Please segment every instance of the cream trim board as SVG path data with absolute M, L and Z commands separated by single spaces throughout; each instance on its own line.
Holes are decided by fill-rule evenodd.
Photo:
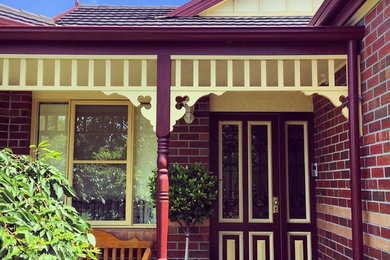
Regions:
M 287 183 L 286 187 L 287 191 L 286 195 L 287 205 L 287 217 L 288 223 L 311 223 L 310 212 L 310 180 L 309 163 L 308 130 L 308 125 L 307 121 L 286 121 L 285 126 L 285 133 L 286 155 L 286 183 Z M 306 215 L 306 219 L 291 219 L 289 209 L 289 183 L 288 160 L 288 125 L 302 125 L 304 130 L 304 149 L 305 171 L 305 195 Z
M 243 232 L 239 231 L 220 231 L 219 234 L 219 260 L 223 260 L 223 236 L 226 235 L 238 235 L 239 237 L 239 251 L 240 249 L 239 259 L 235 259 L 238 260 L 243 260 L 243 253 L 244 249 L 243 238 Z
M 219 168 L 218 172 L 219 180 L 219 222 L 224 223 L 243 223 L 243 187 L 242 170 L 243 172 L 242 165 L 242 121 L 219 121 L 218 131 L 219 141 L 218 140 L 219 146 L 219 164 L 218 162 Z M 235 219 L 223 218 L 223 174 L 222 155 L 223 151 L 222 146 L 223 148 L 222 139 L 222 125 L 238 125 L 238 139 L 239 145 L 238 143 L 239 154 L 238 158 L 239 162 L 238 161 L 239 167 L 238 171 L 239 177 L 239 217 Z
M 369 13 L 380 1 L 381 0 L 367 0 L 354 14 L 345 24 L 346 25 L 350 26 L 355 25 Z
M 291 236 L 306 236 L 307 246 L 307 254 L 308 258 L 306 259 L 312 259 L 312 248 L 311 237 L 311 233 L 309 232 L 288 232 L 288 259 L 291 260 L 296 258 L 292 258 L 291 253 L 291 246 L 290 239 L 291 241 Z
M 272 165 L 272 126 L 270 121 L 249 121 L 248 124 L 248 183 L 248 195 L 249 203 L 248 210 L 249 222 L 256 223 L 273 223 L 272 199 L 273 195 L 272 182 L 273 184 L 272 173 L 273 172 Z M 267 219 L 257 219 L 253 218 L 253 214 L 252 203 L 253 205 L 252 196 L 252 177 L 253 179 L 252 170 L 252 154 L 251 150 L 252 144 L 251 131 L 253 125 L 263 125 L 267 127 L 267 142 L 268 158 L 267 157 L 268 164 L 268 208 L 269 210 Z
M 278 249 L 274 247 L 274 236 L 273 232 L 249 232 L 249 260 L 252 260 L 257 259 L 253 257 L 254 248 L 253 250 L 253 237 L 256 236 L 260 235 L 263 236 L 268 236 L 269 238 L 269 247 L 268 249 L 270 253 L 270 257 L 269 260 L 273 260 L 274 258 L 274 250 L 278 250 Z

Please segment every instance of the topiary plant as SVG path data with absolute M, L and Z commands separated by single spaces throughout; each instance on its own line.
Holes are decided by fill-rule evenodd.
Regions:
M 77 259 L 88 256 L 96 260 L 94 254 L 99 251 L 89 245 L 95 245 L 95 240 L 92 234 L 87 234 L 87 230 L 91 227 L 79 215 L 74 208 L 64 203 L 64 196 L 76 196 L 74 191 L 63 174 L 53 167 L 44 162 L 50 158 L 58 158 L 59 154 L 45 148 L 46 144 L 42 142 L 38 147 L 32 146 L 34 153 L 34 158 L 24 155 L 16 155 L 9 149 L 0 150 L 0 259 Z
M 183 230 L 186 237 L 185 260 L 188 260 L 188 249 L 190 232 L 190 228 L 198 223 L 201 224 L 213 214 L 214 210 L 214 204 L 217 198 L 217 177 L 210 173 L 202 166 L 198 163 L 191 164 L 190 166 L 182 166 L 176 163 L 169 169 L 169 217 L 170 221 L 179 223 Z M 154 172 L 154 175 L 150 178 L 149 187 L 151 192 L 152 202 L 155 207 L 156 200 L 156 186 L 157 172 Z

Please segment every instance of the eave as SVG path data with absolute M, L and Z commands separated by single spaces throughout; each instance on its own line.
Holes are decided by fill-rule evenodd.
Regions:
M 343 26 L 354 14 L 367 0 L 325 0 L 320 7 L 316 13 L 313 17 L 309 25 L 314 26 Z
M 215 41 L 258 41 L 262 42 L 283 41 L 305 42 L 310 41 L 316 42 L 323 41 L 334 41 L 357 40 L 362 39 L 364 32 L 364 27 L 352 27 L 32 27 L 28 28 L 24 27 L 0 27 L 0 40 L 6 41 L 10 40 L 15 41 L 102 41 L 106 42 L 115 41 L 170 41 L 174 42 Z

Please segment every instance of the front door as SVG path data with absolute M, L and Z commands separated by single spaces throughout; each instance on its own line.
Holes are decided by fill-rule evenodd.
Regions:
M 313 248 L 315 237 L 315 217 L 312 213 L 315 205 L 313 193 L 313 182 L 310 172 L 310 114 L 296 114 L 292 113 L 276 114 L 256 114 L 242 113 L 240 114 L 213 114 L 211 121 L 211 170 L 219 177 L 219 195 L 214 217 L 211 220 L 211 242 L 210 253 L 211 259 L 230 260 L 240 260 L 297 259 L 308 260 L 313 258 Z

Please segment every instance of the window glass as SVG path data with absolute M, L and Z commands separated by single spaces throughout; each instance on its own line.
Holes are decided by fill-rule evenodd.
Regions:
M 68 104 L 39 103 L 38 134 L 38 143 L 44 141 L 48 141 L 48 148 L 57 152 L 61 153 L 62 160 L 49 160 L 48 163 L 54 166 L 60 171 L 65 174 L 66 172 L 67 142 L 68 138 L 67 134 L 68 114 Z
M 74 157 L 75 160 L 125 160 L 126 158 L 128 123 L 127 110 L 127 106 L 95 105 L 76 105 L 75 132 Z
M 140 111 L 140 107 L 135 110 L 135 140 L 133 176 L 134 183 L 133 200 L 133 224 L 151 224 L 156 223 L 155 214 L 155 210 L 151 205 L 150 194 L 148 184 L 152 171 L 156 169 L 157 152 L 157 138 L 152 126 L 148 120 L 144 118 Z
M 156 169 L 157 138 L 149 121 L 142 116 L 140 108 L 135 109 L 133 126 L 129 106 L 123 103 L 106 105 L 84 104 L 77 104 L 70 109 L 71 113 L 74 117 L 72 125 L 68 125 L 68 113 L 69 105 L 65 103 L 40 103 L 38 119 L 38 143 L 48 139 L 50 145 L 49 148 L 62 153 L 63 160 L 53 160 L 49 162 L 65 174 L 69 163 L 68 173 L 72 176 L 72 184 L 78 197 L 72 199 L 72 204 L 82 215 L 84 219 L 90 220 L 92 225 L 99 224 L 110 225 L 110 222 L 100 222 L 104 221 L 119 221 L 115 225 L 122 223 L 127 224 L 156 224 L 156 215 L 155 210 L 151 205 L 150 194 L 148 184 L 152 171 Z M 70 145 L 71 155 L 67 157 L 67 145 Z M 133 146 L 131 150 L 135 154 L 128 154 L 128 145 Z M 133 191 L 130 193 L 131 173 L 133 173 L 132 177 Z M 130 129 L 134 131 L 134 145 L 131 135 Z M 68 132 L 72 134 L 72 138 L 68 138 Z
M 76 105 L 75 110 L 73 169 L 73 186 L 76 192 L 77 199 L 72 199 L 72 205 L 82 214 L 85 219 L 96 221 L 109 220 L 114 220 L 121 221 L 126 220 L 126 187 L 128 172 L 128 160 L 127 156 L 128 134 L 128 105 Z

